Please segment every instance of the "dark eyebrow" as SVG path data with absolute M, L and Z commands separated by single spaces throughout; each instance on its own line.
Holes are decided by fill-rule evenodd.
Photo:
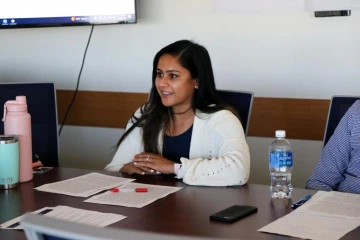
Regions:
M 180 71 L 176 70 L 168 70 L 164 72 L 169 73 L 174 73 L 172 72 L 180 73 Z M 163 72 L 161 69 L 157 69 L 156 71 Z
M 170 73 L 175 72 L 180 73 L 180 71 L 176 70 L 168 70 L 165 72 Z

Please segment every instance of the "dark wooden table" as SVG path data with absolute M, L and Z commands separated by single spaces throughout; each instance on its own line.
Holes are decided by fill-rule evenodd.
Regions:
M 51 207 L 62 205 L 78 208 L 120 214 L 129 217 L 124 220 L 114 223 L 111 227 L 180 235 L 245 239 L 292 239 L 288 237 L 257 232 L 257 230 L 275 220 L 291 212 L 291 200 L 272 200 L 269 195 L 268 186 L 251 184 L 237 187 L 201 187 L 189 186 L 171 176 L 132 176 L 137 182 L 170 186 L 183 187 L 183 189 L 164 198 L 158 200 L 142 208 L 133 208 L 87 203 L 82 202 L 87 199 L 37 191 L 32 189 L 41 185 L 71 178 L 93 172 L 89 170 L 65 168 L 56 168 L 42 175 L 36 175 L 32 181 L 20 184 L 18 188 L 11 190 L 0 190 L 0 223 L 6 222 L 27 212 L 36 210 L 47 206 Z M 258 207 L 259 212 L 234 223 L 230 224 L 209 221 L 209 215 L 236 204 L 243 205 L 253 205 Z M 25 239 L 24 231 L 8 230 L 0 230 L 0 239 L 12 240 Z M 308 194 L 312 194 L 316 191 L 301 189 L 295 189 L 293 193 L 293 199 L 297 200 Z M 360 239 L 360 227 L 345 236 L 343 239 Z M 117 176 L 128 177 L 120 173 L 96 172 Z

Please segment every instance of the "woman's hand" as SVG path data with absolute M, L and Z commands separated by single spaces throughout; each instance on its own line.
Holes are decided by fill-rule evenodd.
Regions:
M 161 173 L 168 174 L 174 173 L 174 162 L 167 159 L 159 155 L 154 154 L 150 153 L 143 152 L 135 155 L 133 159 L 134 165 L 143 168 L 153 169 L 154 170 Z
M 123 166 L 120 170 L 120 172 L 130 174 L 138 174 L 143 175 L 148 174 L 146 175 L 151 175 L 155 174 L 156 175 L 160 174 L 160 173 L 154 170 L 147 167 L 138 166 L 133 163 L 135 162 L 131 162 L 124 165 Z

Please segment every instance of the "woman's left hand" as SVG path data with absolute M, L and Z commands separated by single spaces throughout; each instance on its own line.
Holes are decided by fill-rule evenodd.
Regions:
M 151 153 L 141 152 L 143 153 L 136 154 L 133 159 L 134 164 L 137 165 L 146 167 L 152 169 L 161 173 L 168 174 L 174 173 L 174 162 L 167 159 L 159 155 L 158 155 Z

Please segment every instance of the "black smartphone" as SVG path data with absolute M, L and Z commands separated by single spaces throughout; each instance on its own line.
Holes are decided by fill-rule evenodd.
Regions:
M 241 219 L 252 214 L 257 212 L 258 208 L 254 206 L 235 205 L 230 207 L 229 207 L 210 216 L 210 220 L 225 222 L 230 223 Z

